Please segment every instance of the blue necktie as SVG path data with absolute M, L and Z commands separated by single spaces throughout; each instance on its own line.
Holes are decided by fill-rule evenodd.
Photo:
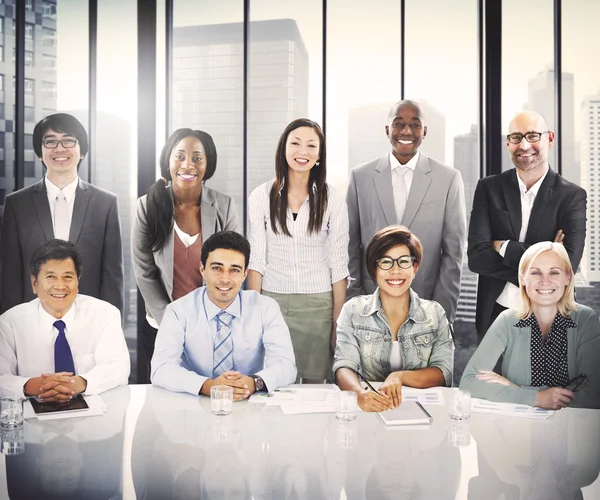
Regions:
M 55 372 L 70 372 L 75 374 L 74 362 L 71 350 L 67 338 L 66 340 L 65 329 L 66 325 L 62 320 L 58 320 L 53 324 L 59 333 L 55 342 L 54 349 Z
M 233 318 L 232 315 L 223 310 L 216 316 L 217 330 L 217 334 L 215 338 L 213 357 L 213 378 L 216 378 L 225 372 L 233 369 L 233 344 L 230 325 Z

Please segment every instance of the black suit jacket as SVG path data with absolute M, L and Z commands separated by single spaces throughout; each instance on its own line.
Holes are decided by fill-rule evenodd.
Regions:
M 468 236 L 468 262 L 470 270 L 479 274 L 477 297 L 476 326 L 479 337 L 483 336 L 489 327 L 493 306 L 508 281 L 518 286 L 518 269 L 520 258 L 528 247 L 540 241 L 553 241 L 559 228 L 565 233 L 564 244 L 574 270 L 578 268 L 584 248 L 586 232 L 586 191 L 549 169 L 534 202 L 524 243 L 518 242 L 521 225 L 521 203 L 516 171 L 513 169 L 498 175 L 493 175 L 480 180 L 475 191 Z M 494 250 L 492 244 L 494 240 L 509 240 L 504 259 Z
M 79 282 L 79 292 L 111 303 L 123 313 L 123 265 L 121 235 L 116 195 L 80 180 L 76 190 L 70 230 L 69 241 L 75 244 L 82 256 L 83 274 Z M 34 299 L 28 266 L 34 250 L 40 245 L 54 238 L 52 219 L 44 179 L 36 183 L 6 196 L 0 235 L 0 314 L 14 306 Z

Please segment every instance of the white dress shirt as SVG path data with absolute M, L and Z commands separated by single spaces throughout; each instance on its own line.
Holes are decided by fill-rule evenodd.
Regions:
M 407 197 L 410 192 L 416 166 L 420 157 L 420 152 L 418 149 L 415 156 L 409 160 L 406 164 L 402 165 L 394 155 L 393 152 L 389 152 L 392 175 L 392 185 L 395 200 L 400 189 L 398 184 L 403 181 L 406 189 Z M 409 168 L 403 176 L 397 175 L 397 169 L 404 167 Z
M 130 359 L 121 324 L 120 310 L 106 302 L 89 296 L 79 294 L 62 321 L 66 324 L 65 332 L 73 357 L 76 374 L 84 378 L 87 382 L 86 394 L 97 394 L 117 386 L 127 384 L 130 371 Z M 33 301 L 15 306 L 0 316 L 0 394 L 9 396 L 22 397 L 24 384 L 31 378 L 38 377 L 45 373 L 54 373 L 54 344 L 59 331 L 52 324 L 58 320 L 44 310 L 38 298 Z
M 269 292 L 285 294 L 312 294 L 332 291 L 332 284 L 349 277 L 348 262 L 349 223 L 346 201 L 328 184 L 328 201 L 323 220 L 321 231 L 314 233 L 307 232 L 310 215 L 308 197 L 300 207 L 296 221 L 294 221 L 291 209 L 287 208 L 287 226 L 292 238 L 279 231 L 277 235 L 271 229 L 269 194 L 274 181 L 272 180 L 257 187 L 250 196 L 248 204 L 249 238 L 252 250 L 250 256 L 249 268 L 263 275 L 262 288 Z
M 46 175 L 45 179 L 45 183 L 53 227 L 54 234 L 56 234 L 56 228 L 55 213 L 56 199 L 58 194 L 61 189 L 52 183 Z M 79 179 L 77 176 L 76 179 L 62 189 L 66 199 L 68 208 L 69 218 L 65 227 L 70 227 L 71 225 L 76 190 L 78 185 Z
M 185 392 L 198 395 L 202 386 L 207 379 L 212 378 L 214 342 L 216 335 L 216 315 L 222 310 L 209 299 L 204 286 L 167 305 L 157 336 L 151 366 L 151 380 L 153 384 L 175 392 Z M 278 305 L 275 301 L 254 291 L 240 291 L 234 302 L 225 310 L 233 316 L 230 326 L 233 343 L 233 369 L 247 376 L 257 375 L 261 377 L 269 391 L 294 382 L 297 374 L 293 349 L 289 332 Z
M 521 227 L 519 235 L 519 242 L 524 242 L 526 236 L 532 209 L 541 185 L 547 174 L 548 167 L 543 176 L 528 190 L 517 173 L 517 178 L 520 192 L 521 210 Z M 520 303 L 520 291 L 518 287 L 508 281 L 496 302 L 506 308 L 517 308 Z M 502 245 L 500 249 L 499 254 L 504 258 L 507 247 L 510 240 L 506 240 Z

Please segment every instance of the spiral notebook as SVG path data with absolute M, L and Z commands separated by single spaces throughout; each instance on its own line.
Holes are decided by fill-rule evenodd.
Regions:
M 419 402 L 411 401 L 403 401 L 397 409 L 392 409 L 377 413 L 377 415 L 383 423 L 387 426 L 416 425 L 425 424 L 431 424 L 434 420 Z

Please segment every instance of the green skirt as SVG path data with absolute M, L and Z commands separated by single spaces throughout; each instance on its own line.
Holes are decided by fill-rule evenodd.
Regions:
M 330 351 L 330 338 L 333 322 L 332 316 L 333 310 L 333 296 L 332 292 L 312 294 L 284 294 L 274 293 L 263 290 L 262 294 L 272 298 L 278 302 L 285 321 L 289 329 L 293 346 L 298 374 L 298 378 L 320 380 L 331 378 L 332 358 Z

